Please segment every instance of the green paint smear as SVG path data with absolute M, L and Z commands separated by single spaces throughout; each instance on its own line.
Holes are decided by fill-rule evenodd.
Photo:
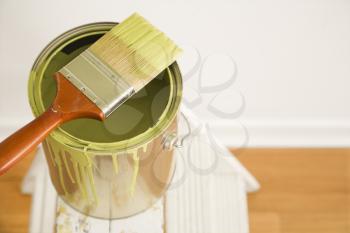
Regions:
M 165 108 L 169 100 L 170 92 L 170 87 L 168 72 L 163 72 L 155 79 L 139 92 L 121 106 L 114 112 L 103 122 L 92 119 L 80 119 L 69 122 L 61 126 L 62 129 L 74 136 L 87 141 L 107 143 L 126 140 L 136 136 L 144 132 L 156 124 Z M 52 75 L 90 46 L 98 37 L 94 36 L 82 38 L 58 52 L 48 65 L 45 71 L 41 86 L 42 97 L 45 108 L 49 107 L 53 101 L 56 95 L 56 84 Z

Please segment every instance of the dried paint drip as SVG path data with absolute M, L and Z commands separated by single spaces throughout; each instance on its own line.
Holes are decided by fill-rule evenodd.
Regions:
M 131 196 L 134 195 L 136 184 L 137 177 L 139 170 L 139 156 L 136 154 L 133 155 L 134 166 L 134 170 L 131 184 L 130 189 L 130 194 Z
M 60 185 L 62 188 L 67 198 L 71 193 L 67 191 L 67 186 L 65 177 L 68 177 L 70 181 L 78 186 L 80 192 L 80 196 L 85 200 L 90 202 L 97 203 L 98 201 L 94 182 L 92 161 L 87 151 L 88 146 L 84 148 L 83 153 L 76 153 L 76 151 L 73 151 L 67 147 L 65 151 L 61 148 L 63 147 L 53 140 L 49 140 L 48 146 L 49 144 L 50 156 L 53 158 L 54 164 L 57 167 Z M 70 162 L 70 167 L 69 164 L 69 160 Z
M 115 174 L 118 175 L 119 171 L 118 159 L 117 156 L 119 155 L 115 154 L 117 155 L 112 155 L 112 160 Z
M 130 184 L 129 193 L 132 197 L 134 195 L 136 184 L 137 177 L 139 170 L 139 157 L 136 150 L 132 153 L 133 165 L 134 163 L 132 179 Z
M 85 146 L 83 150 L 79 153 L 75 150 L 72 149 L 67 146 L 63 150 L 62 146 L 50 138 L 45 143 L 49 151 L 49 157 L 52 163 L 57 169 L 59 182 L 64 192 L 64 196 L 68 199 L 72 199 L 74 194 L 76 200 L 79 196 L 84 200 L 92 204 L 98 204 L 99 200 L 97 195 L 94 177 L 94 171 L 98 166 L 94 162 L 94 154 L 88 152 L 89 146 Z M 135 191 L 135 187 L 137 182 L 137 178 L 139 171 L 139 157 L 138 153 L 139 149 L 143 152 L 146 152 L 147 148 L 147 144 L 137 148 L 126 152 L 133 158 L 133 171 L 129 189 L 130 198 L 132 197 Z M 119 175 L 118 153 L 110 155 L 113 165 L 115 175 Z M 77 196 L 75 192 L 68 192 L 67 176 L 71 183 L 76 185 L 79 189 L 79 193 Z

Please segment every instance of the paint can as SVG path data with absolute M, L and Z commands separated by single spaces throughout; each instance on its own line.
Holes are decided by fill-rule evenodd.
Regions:
M 174 156 L 172 147 L 177 137 L 177 122 L 182 93 L 182 79 L 177 63 L 174 63 L 147 86 L 118 109 L 105 122 L 89 119 L 81 119 L 66 123 L 49 135 L 43 145 L 51 179 L 58 194 L 68 205 L 89 216 L 107 219 L 125 218 L 141 212 L 153 205 L 165 192 L 171 180 L 174 170 Z M 30 105 L 35 116 L 39 116 L 52 102 L 56 93 L 56 85 L 53 78 L 53 73 L 57 71 L 113 27 L 116 23 L 95 23 L 81 26 L 64 33 L 55 39 L 44 49 L 36 60 L 30 74 L 28 90 Z

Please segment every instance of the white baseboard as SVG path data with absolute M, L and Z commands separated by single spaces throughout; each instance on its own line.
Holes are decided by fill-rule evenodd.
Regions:
M 277 120 L 265 119 L 263 120 L 246 120 L 231 122 L 233 121 L 208 121 L 209 125 L 215 135 L 226 145 L 232 147 L 350 147 L 350 120 L 344 119 L 318 120 L 312 120 L 308 119 L 304 120 Z M 30 121 L 30 118 L 26 119 L 0 119 L 0 139 L 1 139 L 13 132 L 21 126 Z
M 283 121 L 279 120 L 274 121 L 268 120 L 261 120 L 257 121 L 249 120 L 240 123 L 224 122 L 208 122 L 211 128 L 215 134 L 225 145 L 233 147 L 350 147 L 350 121 L 336 119 L 338 120 L 297 120 L 299 121 L 287 120 Z

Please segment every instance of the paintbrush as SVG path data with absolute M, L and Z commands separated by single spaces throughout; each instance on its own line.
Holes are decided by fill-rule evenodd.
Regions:
M 40 116 L 9 137 L 0 144 L 0 175 L 6 171 L 27 154 L 33 152 L 40 143 L 55 129 L 63 123 L 78 118 L 90 118 L 104 120 L 117 108 L 146 85 L 167 67 L 173 63 L 181 51 L 166 35 L 153 26 L 141 16 L 135 13 L 113 28 L 86 50 L 56 73 L 54 77 L 57 83 L 57 95 L 52 105 Z

